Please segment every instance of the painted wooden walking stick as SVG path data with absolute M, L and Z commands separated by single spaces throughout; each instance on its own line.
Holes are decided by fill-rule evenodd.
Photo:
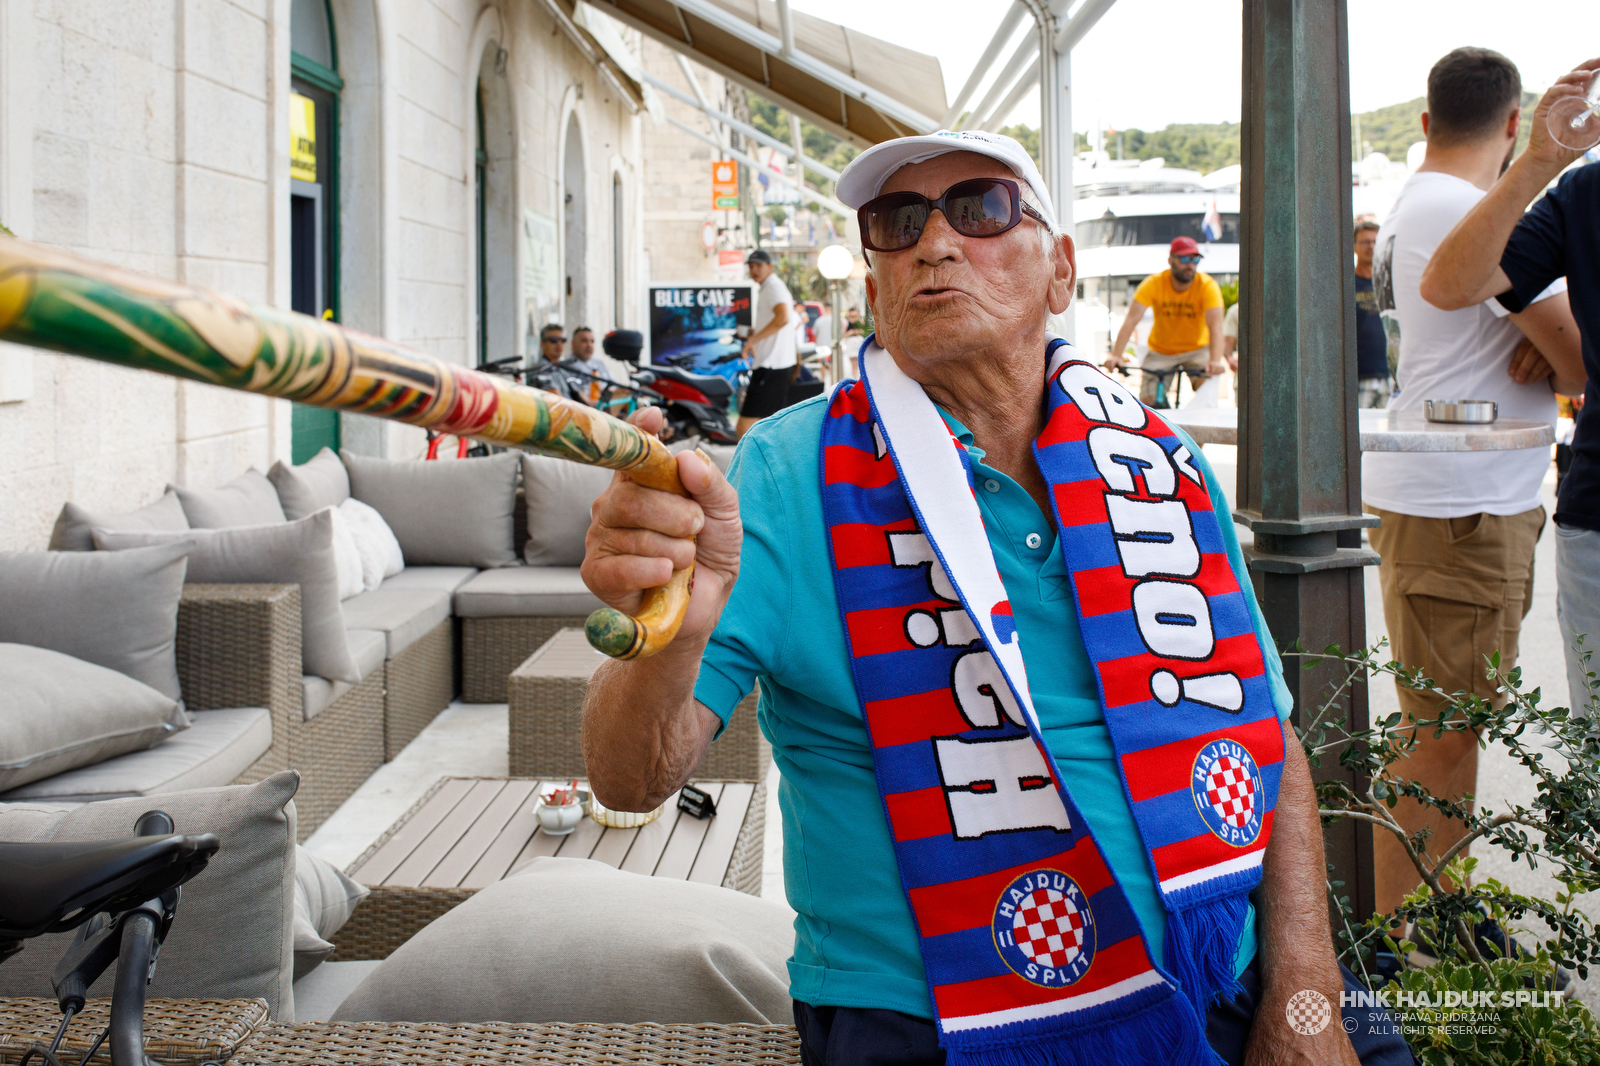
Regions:
M 305 404 L 395 420 L 449 434 L 625 472 L 640 484 L 685 496 L 674 458 L 656 438 L 607 414 L 559 396 L 450 363 L 330 322 L 95 262 L 48 247 L 0 235 L 0 339 Z M 587 619 L 587 638 L 596 649 L 621 660 L 651 655 L 673 640 L 686 611 L 693 564 L 664 586 L 648 591 L 638 616 L 630 616 L 606 607 Z

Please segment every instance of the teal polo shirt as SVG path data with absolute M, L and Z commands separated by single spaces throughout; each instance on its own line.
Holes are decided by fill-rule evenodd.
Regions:
M 703 657 L 695 697 L 726 721 L 740 700 L 760 681 L 759 724 L 772 745 L 778 770 L 787 897 L 796 912 L 796 946 L 789 968 L 793 998 L 813 1005 L 889 1009 L 931 1019 L 932 1011 L 913 920 L 901 886 L 840 620 L 822 512 L 819 447 L 827 396 L 806 401 L 759 422 L 741 443 L 728 474 L 739 494 L 744 533 L 740 576 Z M 1166 917 L 1115 765 L 1113 748 L 1078 626 L 1070 584 L 1053 525 L 1021 486 L 983 461 L 985 454 L 968 430 L 945 413 L 974 463 L 978 502 L 1024 649 L 1051 649 L 1026 658 L 1029 683 L 1047 747 L 1140 921 L 1157 963 L 1161 960 Z M 1255 622 L 1280 718 L 1292 707 L 1278 656 L 1256 604 L 1231 521 L 1222 521 L 1222 538 Z M 1218 516 L 1232 513 L 1201 450 L 1180 430 L 1204 476 Z M 1236 967 L 1242 972 L 1256 952 L 1253 915 L 1242 933 Z

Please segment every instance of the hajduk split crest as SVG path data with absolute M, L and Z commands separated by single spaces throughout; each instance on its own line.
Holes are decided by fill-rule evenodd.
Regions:
M 862 349 L 863 380 L 835 388 L 823 427 L 821 474 L 838 601 L 901 879 L 918 929 L 932 1003 L 952 1066 L 1042 1040 L 1065 1062 L 1091 1062 L 1112 1031 L 1163 1062 L 1206 1061 L 1200 1018 L 1208 1002 L 1234 986 L 1232 949 L 1268 838 L 1282 763 L 1282 736 L 1247 602 L 1230 567 L 1204 478 L 1180 438 L 1125 390 L 1056 341 L 1047 374 L 1047 419 L 1034 453 L 1047 482 L 1082 633 L 1131 809 L 1168 915 L 1164 969 L 1155 965 L 1136 916 L 1043 744 L 1023 657 L 1053 654 L 1024 640 L 990 550 L 965 451 L 919 387 L 871 340 Z

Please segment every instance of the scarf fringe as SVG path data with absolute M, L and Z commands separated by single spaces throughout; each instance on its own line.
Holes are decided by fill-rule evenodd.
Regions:
M 1203 1016 L 1216 1001 L 1231 999 L 1244 991 L 1234 971 L 1239 938 L 1248 907 L 1248 888 L 1215 895 L 1192 904 L 1169 900 L 1164 945 L 1165 968 L 1177 979 L 1196 1011 Z
M 946 1039 L 946 1066 L 1147 1066 L 1224 1066 L 1221 1059 L 1205 1040 L 1204 1027 L 1185 994 L 1174 991 L 1143 1011 L 1088 1028 L 1073 1028 L 1055 1033 L 1030 1035 L 1026 1042 L 1006 1041 L 961 1047 L 967 1041 Z

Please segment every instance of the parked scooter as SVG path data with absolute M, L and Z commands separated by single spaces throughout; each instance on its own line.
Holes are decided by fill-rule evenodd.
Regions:
M 630 378 L 634 385 L 660 398 L 655 405 L 662 407 L 665 418 L 664 440 L 671 441 L 697 437 L 715 443 L 733 444 L 738 440 L 728 416 L 734 394 L 733 383 L 721 376 L 698 374 L 677 366 L 664 365 L 636 366 L 643 347 L 643 334 L 632 330 L 617 330 L 609 333 L 602 339 L 602 348 L 608 355 L 630 365 Z

